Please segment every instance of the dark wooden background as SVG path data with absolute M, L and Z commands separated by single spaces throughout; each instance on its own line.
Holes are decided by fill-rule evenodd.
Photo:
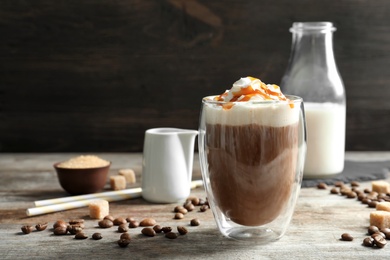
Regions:
M 250 75 L 259 77 L 266 82 L 279 84 L 289 58 L 291 39 L 288 29 L 294 21 L 333 21 L 338 29 L 334 39 L 336 59 L 347 90 L 347 150 L 390 150 L 390 1 L 386 0 L 295 0 L 228 0 L 220 1 L 198 0 L 33 0 L 0 0 L 0 152 L 105 152 L 142 151 L 144 131 L 149 128 L 163 126 L 197 129 L 201 98 L 206 95 L 221 93 L 240 77 Z

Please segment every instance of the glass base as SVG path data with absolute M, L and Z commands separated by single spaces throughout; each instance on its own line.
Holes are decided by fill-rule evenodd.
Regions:
M 247 227 L 249 228 L 239 227 L 235 227 L 225 230 L 221 230 L 222 234 L 227 237 L 235 240 L 248 241 L 252 241 L 258 243 L 256 244 L 262 243 L 266 243 L 278 240 L 282 237 L 282 234 L 275 232 L 272 230 L 268 228 L 258 228 L 260 227 L 255 228 Z

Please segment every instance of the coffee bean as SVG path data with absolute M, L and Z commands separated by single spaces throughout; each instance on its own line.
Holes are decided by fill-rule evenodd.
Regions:
M 154 228 L 152 228 L 146 227 L 148 228 L 143 228 L 141 231 L 141 233 L 145 235 L 146 236 L 153 237 L 157 234 L 156 233 L 153 229 Z
M 351 191 L 346 194 L 347 198 L 356 198 L 357 196 L 357 194 L 355 192 Z
M 130 241 L 131 240 L 125 239 L 119 239 L 117 242 L 120 247 L 127 247 L 129 245 Z
M 49 223 L 39 223 L 35 226 L 36 230 L 41 231 L 45 230 L 47 228 L 48 224 Z
M 157 233 L 161 233 L 162 231 L 162 227 L 159 225 L 155 225 L 153 228 L 153 230 Z
M 24 225 L 26 226 L 22 226 L 21 229 L 24 234 L 28 234 L 32 232 L 33 231 L 33 227 L 28 225 Z
M 344 186 L 344 182 L 340 181 L 338 181 L 334 183 L 335 188 L 336 187 L 340 187 Z
M 188 233 L 188 230 L 183 226 L 178 226 L 177 228 L 178 232 L 182 235 L 184 235 Z
M 200 223 L 199 219 L 195 218 L 191 220 L 190 223 L 191 226 L 199 226 L 200 224 Z
M 373 234 L 377 232 L 379 232 L 379 228 L 376 226 L 375 226 L 372 225 L 368 227 L 368 234 L 372 235 Z
M 73 235 L 77 234 L 78 233 L 84 231 L 82 230 L 84 229 L 79 226 L 75 226 L 69 225 L 67 228 L 68 232 Z
M 205 204 L 205 200 L 201 198 L 199 200 L 199 204 L 197 205 L 201 206 Z
M 374 239 L 371 237 L 366 237 L 363 241 L 363 245 L 367 247 L 373 247 L 374 245 Z
M 73 225 L 77 224 L 81 224 L 84 223 L 84 219 L 73 219 L 69 221 L 69 224 Z
M 106 219 L 111 221 L 112 222 L 113 222 L 115 218 L 112 216 L 110 215 L 105 216 L 103 219 Z
M 147 218 L 143 219 L 140 223 L 140 226 L 152 226 L 156 225 L 156 220 L 152 218 Z
M 387 239 L 390 239 L 390 230 L 383 230 L 385 231 L 381 231 L 385 234 L 385 238 Z
M 326 183 L 322 182 L 320 183 L 318 183 L 317 186 L 318 189 L 327 189 L 327 187 Z
M 126 232 L 126 233 L 121 234 L 120 239 L 124 239 L 131 240 L 131 238 L 130 234 Z
M 113 222 L 108 219 L 104 219 L 98 222 L 99 227 L 104 228 L 109 228 L 113 226 Z
M 353 237 L 348 233 L 344 233 L 341 235 L 341 239 L 344 241 L 352 241 L 353 239 Z
M 339 189 L 335 187 L 333 187 L 330 191 L 331 194 L 339 194 Z
M 186 210 L 190 212 L 194 210 L 195 208 L 195 207 L 191 202 L 190 200 L 189 203 L 187 203 L 184 207 Z
M 383 236 L 381 237 L 386 238 L 386 235 L 382 232 L 379 231 L 374 233 L 370 236 L 373 238 L 376 236 Z
M 358 196 L 358 200 L 362 202 L 364 202 L 362 201 L 366 198 L 366 194 L 362 193 L 361 192 Z
M 98 240 L 102 239 L 102 237 L 101 233 L 94 233 L 92 236 L 92 237 L 94 240 Z
M 190 200 L 191 202 L 194 206 L 198 206 L 200 201 L 201 200 L 197 197 L 193 196 L 194 197 L 190 197 L 186 200 Z
M 128 227 L 127 223 L 125 223 L 118 226 L 118 232 L 123 233 L 128 231 Z
M 89 237 L 82 232 L 78 232 L 77 234 L 76 232 L 75 239 L 85 239 Z
M 377 235 L 373 237 L 374 243 L 378 248 L 383 248 L 387 243 L 386 239 L 382 236 L 381 235 Z
M 209 208 L 209 206 L 207 205 L 203 205 L 200 207 L 200 211 L 203 212 L 207 211 Z
M 56 235 L 66 235 L 68 232 L 67 227 L 59 226 L 55 228 L 53 232 L 55 236 Z
M 365 188 L 364 191 L 364 193 L 370 193 L 372 191 L 368 188 Z
M 119 226 L 119 225 L 127 223 L 126 219 L 122 217 L 117 217 L 119 218 L 115 218 L 113 222 L 114 225 Z
M 136 218 L 131 217 L 127 217 L 126 220 L 129 224 L 131 222 L 136 220 L 134 219 Z
M 171 239 L 176 239 L 178 237 L 176 233 L 172 232 L 169 232 L 165 234 L 165 237 Z
M 362 204 L 367 204 L 368 205 L 371 201 L 371 199 L 368 199 L 367 197 L 362 200 Z
M 178 213 L 175 214 L 174 218 L 176 219 L 180 219 L 184 218 L 184 215 L 183 214 L 178 212 Z
M 137 228 L 139 226 L 139 222 L 137 221 L 130 221 L 129 226 L 129 228 Z
M 351 184 L 351 187 L 359 187 L 360 185 L 357 181 L 353 181 L 349 184 Z
M 54 229 L 58 227 L 62 227 L 66 228 L 67 227 L 67 223 L 65 221 L 61 220 L 57 220 L 53 225 L 53 227 Z
M 376 205 L 379 203 L 376 201 L 372 201 L 368 203 L 368 206 L 371 208 L 376 208 Z
M 167 226 L 166 227 L 162 227 L 161 231 L 162 229 L 162 232 L 167 233 L 172 231 L 172 228 Z
M 187 214 L 188 212 L 188 210 L 182 206 L 177 206 L 174 208 L 174 212 L 178 212 L 183 214 Z

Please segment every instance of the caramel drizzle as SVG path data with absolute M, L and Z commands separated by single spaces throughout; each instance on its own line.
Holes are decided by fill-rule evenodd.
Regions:
M 264 100 L 275 100 L 274 96 L 277 100 L 285 101 L 289 101 L 289 106 L 294 109 L 294 103 L 286 98 L 280 91 L 274 91 L 271 89 L 264 83 L 260 81 L 260 89 L 253 89 L 252 85 L 250 85 L 245 87 L 241 87 L 239 91 L 232 92 L 233 98 L 228 102 L 222 105 L 223 109 L 227 110 L 233 107 L 235 102 L 245 102 L 251 100 L 252 97 L 256 96 L 260 96 L 264 98 Z M 228 95 L 227 91 L 222 94 L 214 98 L 215 101 L 224 101 Z M 279 90 L 279 86 L 274 84 L 272 85 L 275 90 Z M 253 82 L 258 79 L 251 77 L 247 77 Z

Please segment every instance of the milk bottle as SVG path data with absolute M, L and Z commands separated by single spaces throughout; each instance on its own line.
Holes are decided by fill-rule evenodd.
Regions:
M 331 176 L 342 172 L 344 167 L 345 139 L 346 109 L 345 89 L 341 78 L 337 69 L 333 51 L 333 33 L 336 29 L 331 22 L 295 22 L 290 30 L 292 33 L 292 49 L 288 67 L 282 79 L 281 86 L 284 93 L 295 95 L 302 97 L 304 101 L 307 127 L 307 152 L 304 169 L 304 178 L 314 178 Z

